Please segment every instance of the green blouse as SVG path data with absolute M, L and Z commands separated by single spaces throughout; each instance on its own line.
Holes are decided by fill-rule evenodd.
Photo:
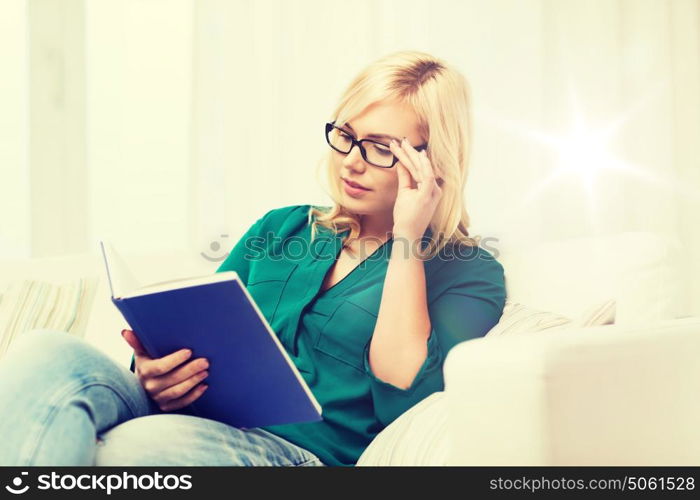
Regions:
M 326 465 L 354 465 L 374 437 L 401 414 L 429 395 L 444 388 L 442 366 L 448 351 L 458 343 L 485 335 L 499 320 L 505 304 L 505 288 L 503 267 L 490 253 L 479 247 L 452 247 L 424 263 L 429 314 L 432 328 L 428 341 L 428 356 L 408 389 L 403 389 L 379 379 L 371 371 L 368 359 L 369 345 L 377 318 L 393 239 L 387 241 L 339 282 L 325 292 L 320 290 L 324 278 L 340 253 L 345 232 L 336 234 L 321 227 L 312 243 L 308 215 L 311 205 L 293 205 L 270 210 L 253 224 L 234 247 L 216 272 L 235 270 L 243 281 L 321 406 L 323 418 L 320 422 L 268 426 L 262 428 L 316 454 Z
M 490 253 L 478 247 L 461 247 L 460 251 L 445 252 L 425 262 L 427 293 L 432 330 L 428 343 L 428 356 L 409 388 L 403 389 L 381 380 L 372 373 L 368 360 L 369 345 L 376 321 L 393 240 L 389 240 L 327 291 L 320 291 L 321 285 L 341 250 L 345 231 L 336 235 L 322 227 L 312 243 L 308 215 L 311 205 L 294 205 L 271 210 L 258 220 L 239 241 L 217 271 L 236 270 L 322 407 L 323 420 L 318 422 L 269 426 L 265 429 L 316 454 L 326 465 L 354 465 L 363 451 L 381 430 L 408 409 L 435 391 L 443 390 L 442 364 L 449 349 L 460 342 L 485 335 L 499 320 L 505 303 L 504 269 Z

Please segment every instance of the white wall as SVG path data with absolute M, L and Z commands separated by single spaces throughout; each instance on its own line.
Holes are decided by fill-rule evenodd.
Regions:
M 109 238 L 126 251 L 159 251 L 194 246 L 189 236 L 192 75 L 191 71 L 193 10 L 192 0 L 93 0 L 4 1 L 0 7 L 0 169 L 0 256 L 43 256 L 95 250 L 98 237 Z
M 30 253 L 30 201 L 28 151 L 29 146 L 28 119 L 28 55 L 27 32 L 27 6 L 25 2 L 17 1 L 2 2 L 0 18 L 0 105 L 0 257 L 28 257 Z
M 237 236 L 267 208 L 293 203 L 325 203 L 327 199 L 313 174 L 316 160 L 326 147 L 319 129 L 343 88 L 366 63 L 384 53 L 405 48 L 428 51 L 458 67 L 471 83 L 475 118 L 473 153 L 467 192 L 473 234 L 499 239 L 497 246 L 505 248 L 544 240 L 612 234 L 627 231 L 655 231 L 685 246 L 675 261 L 683 280 L 679 282 L 679 310 L 700 314 L 700 168 L 700 137 L 698 13 L 700 6 L 696 0 L 511 0 L 357 1 L 349 9 L 346 2 L 314 0 L 293 3 L 279 0 L 196 1 L 194 94 L 193 167 L 196 173 L 195 220 L 196 239 L 201 246 L 223 232 Z M 270 122 L 290 133 L 270 138 L 265 135 Z M 608 133 L 597 144 L 594 135 Z
M 323 127 L 343 80 L 334 77 L 334 71 L 362 56 L 350 54 L 340 59 L 323 57 L 309 51 L 309 43 L 317 44 L 333 34 L 334 28 L 325 21 L 341 14 L 336 7 L 321 1 L 290 2 L 282 0 L 254 1 L 201 0 L 196 2 L 193 143 L 195 241 L 199 248 L 207 249 L 212 241 L 221 241 L 227 251 L 252 222 L 273 207 L 299 203 L 322 203 L 326 201 L 322 188 L 315 180 L 316 164 L 327 146 L 323 134 Z M 348 19 L 357 19 L 368 6 L 361 2 L 343 10 Z
M 64 61 L 79 61 L 59 83 L 84 90 L 84 135 L 62 131 L 68 151 L 52 173 L 51 157 L 41 150 L 42 116 L 33 115 L 30 128 L 28 102 L 36 103 L 52 86 L 28 75 L 28 34 L 52 19 L 27 19 L 27 2 L 4 2 L 0 19 L 0 54 L 4 63 L 0 80 L 0 166 L 3 170 L 0 186 L 0 255 L 28 255 L 90 247 L 100 237 L 111 238 L 123 251 L 140 252 L 185 249 L 198 254 L 218 240 L 225 252 L 255 219 L 271 208 L 296 203 L 328 203 L 328 198 L 315 177 L 317 160 L 327 151 L 321 128 L 345 85 L 369 61 L 392 50 L 413 49 L 428 51 L 458 67 L 471 83 L 475 118 L 473 154 L 467 192 L 472 234 L 498 238 L 501 245 L 629 231 L 653 231 L 681 240 L 685 252 L 676 259 L 685 311 L 700 314 L 700 65 L 700 3 L 696 0 L 410 0 L 359 0 L 350 4 L 339 0 L 90 0 L 32 0 L 32 5 L 75 11 L 83 34 L 53 45 L 84 54 L 83 58 L 64 53 Z M 566 147 L 578 119 L 589 134 L 614 124 L 607 142 L 599 147 L 584 138 Z M 69 201 L 59 201 L 47 181 L 50 173 L 73 191 Z M 80 102 L 63 113 L 64 123 L 79 131 Z M 50 211 L 42 216 L 31 216 L 31 207 Z M 65 182 L 78 171 L 84 174 L 74 182 Z
M 86 2 L 87 120 L 87 155 L 90 172 L 89 188 L 90 242 L 109 237 L 120 250 L 149 252 L 187 248 L 189 244 L 190 182 L 190 149 L 192 74 L 192 0 L 99 0 Z
M 678 230 L 682 237 L 686 252 L 681 271 L 687 284 L 686 301 L 682 306 L 691 314 L 700 316 L 700 140 L 700 59 L 700 2 L 689 0 L 672 2 L 671 14 L 672 68 L 674 81 L 673 92 L 673 105 L 676 118 L 673 125 L 673 136 L 674 146 L 673 159 L 676 175 L 670 175 L 665 179 L 664 188 L 668 189 L 669 184 L 680 192 L 678 208 Z
M 88 216 L 87 197 L 88 171 L 85 156 L 85 81 L 83 0 L 28 0 L 29 35 L 29 135 L 30 149 L 29 162 L 31 197 L 31 256 L 39 257 L 82 252 L 87 246 Z

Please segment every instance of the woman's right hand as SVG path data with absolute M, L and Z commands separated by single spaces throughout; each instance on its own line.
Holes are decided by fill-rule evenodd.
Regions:
M 201 383 L 208 375 L 207 369 L 209 365 L 206 358 L 199 358 L 185 363 L 191 356 L 191 349 L 182 349 L 160 358 L 150 358 L 135 334 L 132 330 L 123 330 L 122 335 L 128 344 L 134 349 L 135 367 L 135 374 L 147 393 L 158 405 L 162 411 L 171 411 L 180 409 L 190 404 L 201 396 L 208 386 Z

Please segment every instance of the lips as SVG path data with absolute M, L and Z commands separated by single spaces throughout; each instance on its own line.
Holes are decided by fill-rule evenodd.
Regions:
M 370 189 L 360 184 L 349 180 L 345 178 L 343 178 L 343 179 L 346 183 L 352 187 L 353 187 L 366 190 L 370 190 Z

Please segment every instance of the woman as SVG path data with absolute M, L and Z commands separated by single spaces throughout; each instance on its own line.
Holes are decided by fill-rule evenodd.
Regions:
M 193 359 L 186 348 L 159 359 L 149 358 L 132 330 L 121 332 L 134 351 L 131 374 L 85 343 L 56 332 L 32 332 L 21 339 L 11 360 L 0 365 L 0 403 L 12 408 L 12 418 L 0 424 L 3 436 L 13 434 L 0 456 L 3 464 L 192 465 L 354 465 L 371 440 L 398 416 L 430 394 L 443 389 L 442 366 L 448 351 L 457 343 L 484 335 L 499 320 L 505 301 L 503 267 L 468 234 L 469 221 L 464 204 L 470 136 L 468 87 L 463 77 L 443 61 L 421 52 L 403 51 L 383 57 L 369 66 L 349 85 L 325 129 L 328 146 L 327 170 L 333 206 L 294 205 L 270 210 L 247 231 L 217 271 L 236 270 L 323 408 L 323 421 L 243 430 L 187 414 L 187 406 L 206 390 L 207 359 Z M 33 353 L 20 362 L 21 352 Z

